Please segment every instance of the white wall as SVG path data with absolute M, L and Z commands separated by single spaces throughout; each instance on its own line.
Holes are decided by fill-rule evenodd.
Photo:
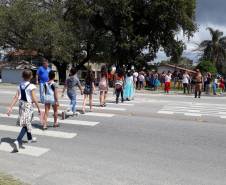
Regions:
M 175 68 L 167 66 L 159 66 L 158 69 L 158 73 L 162 73 L 164 70 L 166 74 L 169 70 L 170 70 L 172 74 L 175 70 Z
M 21 82 L 22 80 L 22 74 L 23 70 L 9 69 L 2 69 L 2 73 L 1 71 L 2 77 L 2 82 L 5 83 L 10 83 L 17 84 Z

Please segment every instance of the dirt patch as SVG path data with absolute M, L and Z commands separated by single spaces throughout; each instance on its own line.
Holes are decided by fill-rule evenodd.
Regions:
M 0 173 L 0 185 L 25 185 L 25 183 L 23 183 L 17 179 L 16 179 L 9 175 L 6 175 L 2 173 Z

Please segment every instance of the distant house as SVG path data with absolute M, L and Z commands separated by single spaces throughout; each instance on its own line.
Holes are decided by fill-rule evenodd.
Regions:
M 33 72 L 33 76 L 35 79 L 37 68 L 42 64 L 41 59 L 41 57 L 39 57 L 37 51 L 31 50 L 22 50 L 18 49 L 20 50 L 13 50 L 8 52 L 7 55 L 7 56 L 9 60 L 8 62 L 1 62 L 0 65 L 0 72 L 3 84 L 4 83 L 17 83 L 21 81 L 22 80 L 21 77 L 22 71 L 25 69 L 31 69 Z M 59 81 L 59 75 L 55 65 L 54 66 L 51 62 L 50 64 L 50 68 L 54 71 L 56 72 L 56 81 Z
M 22 80 L 22 73 L 24 69 L 28 69 L 32 70 L 34 78 L 37 70 L 37 66 L 33 65 L 26 61 L 21 61 L 19 62 L 5 62 L 5 63 L 1 65 L 1 74 L 2 82 L 5 83 L 11 83 L 16 84 L 21 82 Z
M 166 72 L 166 74 L 169 70 L 170 71 L 173 73 L 175 71 L 186 71 L 190 73 L 194 73 L 196 72 L 190 69 L 185 68 L 170 64 L 160 64 L 157 69 L 158 73 Z

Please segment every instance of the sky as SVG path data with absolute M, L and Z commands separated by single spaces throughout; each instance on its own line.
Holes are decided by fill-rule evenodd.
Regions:
M 211 27 L 215 29 L 218 29 L 224 32 L 225 36 L 226 34 L 226 0 L 195 0 L 197 1 L 196 12 L 196 22 L 198 26 L 198 31 L 193 35 L 195 36 L 189 40 L 191 41 L 189 41 L 181 36 L 180 38 L 186 43 L 187 47 L 187 48 L 184 52 L 183 56 L 185 56 L 195 61 L 197 61 L 200 55 L 195 52 L 194 49 L 197 48 L 197 44 L 204 40 L 210 39 L 211 38 L 209 33 L 206 29 L 207 27 Z M 156 61 L 160 61 L 166 59 L 166 57 L 164 53 L 163 52 L 159 52 Z

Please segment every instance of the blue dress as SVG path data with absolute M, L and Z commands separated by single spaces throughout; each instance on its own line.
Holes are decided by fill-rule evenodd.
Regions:
M 125 81 L 124 90 L 124 99 L 127 99 L 132 100 L 134 97 L 135 92 L 134 87 L 133 76 L 129 77 L 127 76 Z

